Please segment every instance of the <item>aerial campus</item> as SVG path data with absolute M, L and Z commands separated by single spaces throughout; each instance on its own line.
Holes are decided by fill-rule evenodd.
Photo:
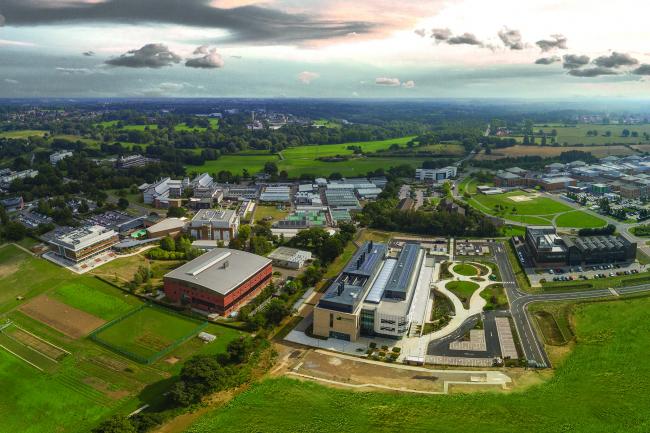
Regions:
M 582 0 L 481 1 L 356 2 L 91 0 L 0 1 L 0 433 L 398 432 L 650 432 L 650 176 L 650 55 L 643 43 L 650 35 L 635 0 L 622 0 L 615 7 Z

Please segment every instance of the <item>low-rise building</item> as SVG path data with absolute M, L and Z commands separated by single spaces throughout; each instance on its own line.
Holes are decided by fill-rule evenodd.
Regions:
M 185 229 L 188 223 L 186 219 L 176 218 L 166 218 L 161 221 L 147 228 L 146 229 L 148 238 L 156 238 L 168 236 L 175 238 L 181 235 Z
M 228 315 L 242 306 L 255 296 L 271 282 L 272 274 L 272 263 L 269 259 L 243 251 L 215 248 L 165 275 L 164 279 L 164 291 L 166 296 L 171 302 L 190 306 L 207 312 Z
M 0 200 L 0 205 L 8 212 L 15 212 L 24 209 L 24 202 L 22 196 L 8 198 Z
M 58 235 L 48 241 L 58 255 L 75 262 L 82 261 L 88 259 L 105 251 L 120 241 L 116 231 L 97 225 L 75 229 Z
M 55 165 L 60 161 L 64 159 L 72 156 L 74 154 L 70 151 L 64 150 L 60 150 L 50 155 L 49 158 L 51 165 Z
M 434 169 L 430 169 L 420 168 L 416 169 L 415 178 L 422 182 L 428 181 L 431 182 L 437 182 L 457 177 L 457 167 L 453 166 L 449 166 L 444 168 Z
M 236 237 L 238 233 L 240 222 L 240 218 L 236 211 L 227 209 L 200 209 L 189 224 L 190 235 L 199 240 L 211 240 L 228 242 Z
M 268 256 L 272 261 L 274 266 L 290 269 L 300 269 L 304 266 L 306 262 L 312 259 L 312 255 L 311 252 L 287 247 L 279 247 L 272 252 Z

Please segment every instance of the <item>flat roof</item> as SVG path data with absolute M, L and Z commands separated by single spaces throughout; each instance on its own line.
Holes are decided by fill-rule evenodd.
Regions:
M 420 245 L 412 243 L 408 243 L 404 245 L 393 271 L 390 276 L 384 290 L 384 297 L 405 299 L 408 289 L 411 276 L 416 266 L 420 250 Z
M 258 272 L 272 262 L 270 259 L 250 253 L 233 249 L 215 248 L 193 260 L 166 274 L 164 278 L 186 283 L 212 291 L 225 296 Z
M 161 221 L 147 228 L 148 233 L 149 232 L 163 231 L 165 230 L 182 229 L 187 222 L 185 219 L 175 218 L 166 218 Z
M 56 245 L 76 251 L 77 251 L 105 240 L 118 235 L 115 231 L 99 225 L 94 225 L 75 229 L 54 237 L 50 242 Z
M 200 209 L 192 219 L 192 223 L 200 223 L 205 224 L 205 223 L 228 222 L 234 217 L 236 213 L 235 210 L 225 209 Z

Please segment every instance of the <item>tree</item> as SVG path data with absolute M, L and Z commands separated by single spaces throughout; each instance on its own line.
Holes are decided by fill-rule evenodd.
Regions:
M 3 230 L 3 235 L 7 240 L 12 241 L 19 241 L 25 237 L 27 233 L 26 228 L 21 224 L 17 222 L 9 221 L 5 226 Z
M 167 217 L 174 218 L 180 218 L 184 216 L 185 216 L 186 212 L 187 212 L 185 208 L 181 207 L 170 207 L 167 213 Z
M 121 210 L 126 210 L 129 206 L 130 203 L 129 202 L 126 198 L 122 197 L 121 196 L 118 200 L 117 205 Z
M 137 433 L 137 431 L 129 419 L 123 416 L 117 415 L 103 422 L 98 426 L 92 430 L 92 433 Z
M 238 338 L 233 340 L 228 344 L 227 348 L 228 358 L 231 363 L 238 364 L 245 362 L 253 351 L 253 342 L 251 338 L 245 336 L 241 336 Z
M 267 321 L 268 322 L 277 325 L 289 314 L 290 310 L 288 306 L 280 299 L 274 297 L 268 304 L 264 310 L 264 315 Z
M 330 263 L 336 259 L 343 251 L 343 245 L 341 241 L 336 237 L 331 237 L 326 239 L 322 247 L 319 251 L 319 256 L 323 263 Z
M 161 241 L 161 248 L 166 251 L 175 251 L 175 244 L 174 239 L 169 236 L 165 236 Z
M 278 167 L 276 163 L 272 161 L 267 161 L 264 166 L 264 170 L 263 168 L 264 173 L 271 175 L 277 175 L 278 173 Z

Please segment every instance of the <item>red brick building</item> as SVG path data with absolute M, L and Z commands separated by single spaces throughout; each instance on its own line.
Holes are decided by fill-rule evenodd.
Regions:
M 272 260 L 243 251 L 218 248 L 210 251 L 169 273 L 164 276 L 164 291 L 167 297 L 171 302 L 190 305 L 194 308 L 223 315 L 227 315 L 244 305 L 271 282 L 272 274 Z

